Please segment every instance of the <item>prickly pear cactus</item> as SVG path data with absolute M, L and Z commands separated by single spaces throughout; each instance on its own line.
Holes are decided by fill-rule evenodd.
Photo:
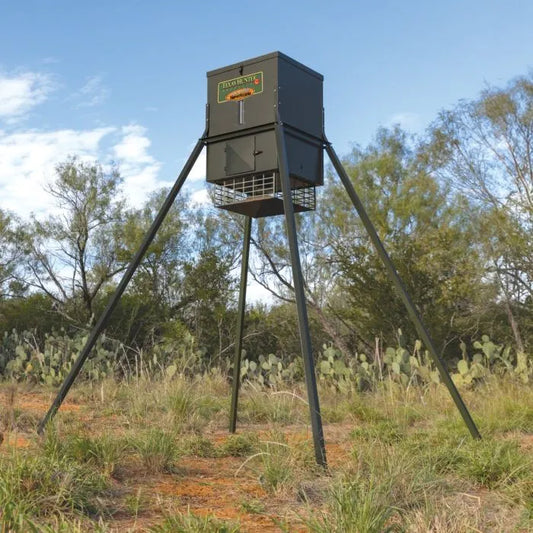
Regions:
M 34 333 L 25 331 L 21 333 L 13 332 L 9 335 L 5 333 L 0 350 L 0 361 L 3 366 L 0 369 L 3 375 L 13 380 L 39 382 L 54 386 L 60 384 L 64 379 L 85 343 L 87 338 L 83 336 L 70 337 L 63 332 L 46 335 L 43 344 L 39 346 Z M 108 341 L 105 336 L 101 336 L 93 350 L 82 371 L 82 377 L 93 380 L 99 380 L 113 373 L 116 365 L 121 343 Z

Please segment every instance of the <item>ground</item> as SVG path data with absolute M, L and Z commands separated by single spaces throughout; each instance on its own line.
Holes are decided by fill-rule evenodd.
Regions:
M 324 471 L 313 464 L 312 436 L 306 420 L 306 407 L 299 399 L 302 391 L 289 393 L 281 399 L 271 393 L 245 392 L 238 434 L 245 440 L 237 442 L 227 433 L 227 409 L 218 408 L 227 402 L 225 387 L 215 384 L 213 395 L 199 396 L 198 387 L 151 390 L 151 399 L 142 401 L 123 386 L 105 385 L 78 388 L 62 405 L 57 422 L 59 436 L 87 435 L 96 440 L 102 437 L 129 440 L 148 427 L 170 425 L 168 402 L 161 398 L 166 394 L 173 398 L 172 408 L 178 409 L 176 391 L 186 392 L 179 400 L 195 399 L 188 406 L 195 416 L 187 412 L 174 427 L 172 435 L 181 451 L 170 468 L 149 467 L 137 455 L 117 456 L 113 462 L 104 499 L 106 514 L 99 518 L 106 531 L 146 531 L 161 524 L 168 515 L 215 517 L 223 524 L 236 524 L 240 531 L 327 531 L 329 518 L 337 520 L 330 493 L 335 484 L 352 476 L 371 492 L 375 488 L 370 482 L 379 470 L 395 482 L 377 497 L 386 499 L 384 523 L 405 522 L 401 531 L 463 531 L 461 524 L 470 524 L 467 531 L 531 531 L 527 508 L 533 508 L 533 482 L 522 471 L 507 483 L 513 472 L 486 471 L 483 461 L 495 461 L 508 456 L 501 469 L 523 469 L 525 465 L 512 463 L 515 452 L 500 448 L 510 442 L 518 444 L 518 456 L 527 457 L 529 467 L 533 464 L 533 435 L 522 427 L 503 427 L 495 429 L 499 439 L 487 451 L 489 459 L 481 457 L 478 471 L 468 463 L 476 464 L 478 452 L 468 444 L 469 438 L 441 389 L 431 401 L 431 409 L 444 404 L 441 423 L 448 433 L 461 432 L 463 436 L 450 446 L 474 455 L 456 463 L 465 473 L 461 479 L 446 467 L 440 467 L 441 456 L 433 455 L 431 433 L 425 430 L 431 423 L 427 397 L 413 398 L 393 411 L 389 421 L 386 404 L 377 404 L 375 396 L 351 398 L 349 402 L 334 396 L 324 406 L 324 423 L 328 469 Z M 4 426 L 0 451 L 7 458 L 14 453 L 39 454 L 43 449 L 43 439 L 35 434 L 36 425 L 48 408 L 55 391 L 40 387 L 6 386 L 0 389 Z M 439 470 L 425 463 L 420 469 L 426 477 L 420 481 L 415 462 L 401 444 L 413 430 L 429 438 L 428 442 L 420 441 L 421 452 L 438 466 Z M 250 449 L 233 451 L 228 447 L 235 442 L 247 445 L 253 443 Z M 80 532 L 98 517 L 82 517 Z M 533 426 L 533 405 L 528 405 L 526 422 Z M 258 412 L 268 400 L 274 404 L 266 415 Z M 207 527 L 190 531 L 233 531 L 229 529 Z M 349 526 L 338 526 L 338 531 L 360 531 Z M 396 506 L 404 506 L 403 514 L 394 514 Z M 524 483 L 519 493 L 509 487 Z M 316 516 L 314 523 L 307 520 L 308 516 Z M 324 514 L 328 519 L 317 526 Z M 448 508 L 457 513 L 454 520 Z

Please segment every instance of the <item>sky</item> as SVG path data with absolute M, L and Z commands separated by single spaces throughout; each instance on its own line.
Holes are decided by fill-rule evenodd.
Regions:
M 239 2 L 164 0 L 93 0 L 89 2 L 58 0 L 0 0 L 0 208 L 24 216 L 44 216 L 53 208 L 43 186 L 53 178 L 55 165 L 73 154 L 86 161 L 116 162 L 125 180 L 125 192 L 131 204 L 139 207 L 152 191 L 172 184 L 204 127 L 206 95 L 206 71 L 278 50 L 324 75 L 324 101 L 327 135 L 340 155 L 349 153 L 354 144 L 367 145 L 379 127 L 399 124 L 412 133 L 422 133 L 440 111 L 464 99 L 474 98 L 488 85 L 504 86 L 514 77 L 533 72 L 532 0 L 450 0 L 437 2 L 413 0 L 360 0 Z M 199 160 L 186 185 L 194 201 L 205 202 L 205 158 Z

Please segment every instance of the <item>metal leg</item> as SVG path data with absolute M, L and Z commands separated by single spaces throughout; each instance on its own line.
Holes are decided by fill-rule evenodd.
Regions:
M 383 245 L 342 164 L 332 146 L 324 136 L 326 150 L 330 159 L 365 227 L 368 234 L 371 239 L 376 250 L 386 268 L 389 277 L 395 286 L 418 333 L 421 340 L 428 350 L 432 357 L 443 381 L 450 393 L 465 423 L 474 439 L 480 439 L 481 436 L 471 416 L 445 366 L 444 362 L 439 356 L 432 340 L 393 263 Z
M 295 295 L 297 307 L 300 336 L 306 383 L 310 412 L 316 462 L 322 466 L 326 466 L 326 454 L 316 381 L 315 371 L 309 329 L 308 317 L 304 292 L 304 286 L 297 240 L 297 235 L 294 211 L 294 207 L 292 201 L 288 162 L 286 150 L 284 128 L 278 121 L 275 128 L 279 168 L 290 251 Z
M 230 411 L 230 418 L 229 431 L 234 434 L 236 430 L 238 399 L 240 384 L 240 372 L 242 353 L 242 348 L 243 332 L 245 309 L 247 280 L 252 221 L 251 217 L 246 217 L 244 231 L 243 250 L 242 254 L 240 286 L 239 295 L 235 353 L 234 361 L 231 408 Z
M 112 297 L 90 334 L 87 341 L 62 385 L 59 392 L 45 416 L 38 426 L 38 433 L 42 434 L 47 424 L 55 415 L 80 371 L 91 350 L 107 323 L 113 311 L 161 225 L 205 144 L 205 132 L 196 145 L 183 168 L 146 235 L 140 247 L 131 261 Z

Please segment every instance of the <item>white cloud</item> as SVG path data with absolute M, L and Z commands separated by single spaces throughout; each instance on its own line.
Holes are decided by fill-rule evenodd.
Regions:
M 205 187 L 201 189 L 196 191 L 191 194 L 191 199 L 193 203 L 201 205 L 206 205 L 211 204 L 211 199 L 209 195 L 208 191 Z
M 419 130 L 422 126 L 422 121 L 420 115 L 410 112 L 400 112 L 395 114 L 387 121 L 386 125 L 390 127 L 395 125 L 399 125 L 403 129 L 413 132 Z
M 250 280 L 247 290 L 246 299 L 253 303 L 258 303 L 271 304 L 274 302 L 274 298 L 271 292 L 261 285 L 254 280 Z
M 161 165 L 154 157 L 149 154 L 148 150 L 151 144 L 151 140 L 147 137 L 145 128 L 139 125 L 133 124 L 121 128 L 121 140 L 113 148 L 113 154 L 116 161 L 119 165 L 120 171 L 124 179 L 124 187 L 130 202 L 137 206 L 141 205 L 146 199 L 149 193 L 162 186 L 158 181 L 158 175 Z
M 109 96 L 109 89 L 103 85 L 102 77 L 97 75 L 88 78 L 86 84 L 73 96 L 80 101 L 77 107 L 93 107 L 100 104 Z
M 99 128 L 94 130 L 83 131 L 69 130 L 61 130 L 50 132 L 42 132 L 32 131 L 10 134 L 0 133 L 0 185 L 1 207 L 14 211 L 24 216 L 32 212 L 42 212 L 50 210 L 52 206 L 51 202 L 43 188 L 44 184 L 53 177 L 55 166 L 69 155 L 77 155 L 83 160 L 93 160 L 97 157 L 99 145 L 103 137 L 112 132 L 115 128 Z
M 195 182 L 203 180 L 204 182 L 206 179 L 206 155 L 208 149 L 204 148 L 195 163 L 188 177 L 189 181 Z M 190 150 L 192 153 L 193 146 L 190 146 Z M 184 160 L 183 164 L 186 162 Z
M 147 163 L 153 162 L 153 158 L 148 154 L 147 150 L 152 142 L 145 136 L 146 130 L 143 126 L 133 124 L 121 128 L 123 137 L 121 141 L 114 146 L 114 155 L 120 160 L 134 160 L 138 162 Z
M 9 123 L 12 123 L 23 118 L 25 114 L 38 104 L 42 103 L 53 89 L 53 85 L 49 76 L 39 73 L 27 72 L 12 76 L 0 74 L 0 118 Z
M 54 177 L 55 166 L 66 159 L 69 155 L 75 155 L 85 161 L 99 161 L 104 164 L 114 159 L 119 165 L 120 171 L 124 179 L 124 192 L 129 202 L 138 206 L 145 201 L 149 193 L 161 186 L 157 176 L 161 165 L 147 152 L 150 145 L 145 129 L 134 124 L 120 128 L 104 127 L 89 130 L 77 130 L 67 129 L 48 132 L 30 131 L 11 133 L 0 132 L 0 208 L 11 210 L 24 217 L 32 213 L 43 214 L 53 210 L 53 204 L 43 186 Z

